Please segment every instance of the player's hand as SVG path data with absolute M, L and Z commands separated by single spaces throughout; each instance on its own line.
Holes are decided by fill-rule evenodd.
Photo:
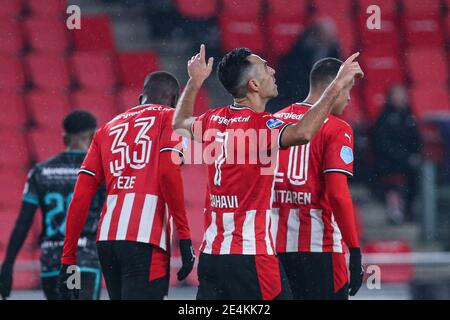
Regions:
M 361 252 L 359 248 L 350 248 L 350 257 L 349 266 L 350 272 L 349 295 L 352 296 L 356 295 L 362 284 L 363 283 L 364 271 L 362 264 Z
M 183 280 L 189 275 L 193 268 L 195 260 L 195 255 L 194 250 L 192 246 L 192 242 L 189 238 L 189 240 L 180 240 L 179 244 L 182 261 L 182 266 L 180 270 L 178 271 L 177 276 L 178 281 L 182 281 Z
M 358 52 L 352 55 L 342 64 L 338 73 L 335 80 L 337 82 L 340 84 L 342 88 L 346 87 L 352 84 L 355 79 L 364 78 L 364 73 L 359 64 L 355 59 L 361 54 Z
M 69 288 L 70 284 L 68 284 L 69 276 L 70 278 L 73 274 L 69 272 L 68 271 L 68 267 L 69 269 L 70 265 L 62 265 L 60 271 L 58 279 L 58 285 L 59 299 L 62 300 L 77 300 L 79 296 L 79 293 L 80 289 L 74 288 Z
M 13 280 L 13 266 L 7 264 L 3 264 L 0 273 L 0 294 L 4 300 L 9 297 L 11 292 Z
M 200 47 L 200 52 L 194 56 L 188 61 L 187 66 L 189 76 L 193 83 L 196 87 L 200 88 L 205 80 L 208 78 L 211 73 L 214 60 L 212 57 L 209 58 L 207 63 L 205 57 L 205 46 L 203 43 Z

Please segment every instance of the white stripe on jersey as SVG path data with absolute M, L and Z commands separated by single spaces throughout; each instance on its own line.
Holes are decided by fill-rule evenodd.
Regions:
M 300 209 L 296 208 L 294 209 L 290 209 L 289 211 L 287 231 L 286 248 L 286 252 L 297 252 L 298 250 L 299 237 L 300 223 L 299 214 L 299 210 Z
M 243 226 L 242 234 L 243 242 L 243 254 L 256 254 L 255 223 L 256 210 L 250 210 L 252 211 L 247 211 L 246 214 L 245 220 Z
M 322 210 L 320 209 L 312 209 L 310 210 L 311 220 L 311 246 L 310 250 L 313 252 L 322 252 L 323 250 L 324 222 L 323 224 L 322 215 Z
M 158 196 L 146 194 L 143 207 L 141 217 L 139 224 L 139 229 L 137 239 L 137 241 L 142 242 L 149 242 L 154 219 Z
M 108 240 L 108 236 L 112 215 L 117 203 L 118 195 L 108 195 L 106 201 L 106 211 L 104 216 L 102 222 L 100 229 L 99 241 Z
M 267 252 L 269 255 L 273 255 L 274 253 L 270 237 L 270 230 L 269 230 L 271 218 L 271 210 L 269 209 L 270 210 L 266 210 L 266 217 L 265 236 L 266 248 Z
M 276 244 L 278 231 L 279 215 L 280 208 L 272 208 L 271 213 L 271 226 L 270 231 L 271 233 L 274 246 L 276 249 Z
M 235 213 L 232 212 L 228 213 L 223 213 L 222 218 L 223 216 L 223 224 L 224 230 L 223 237 L 224 237 L 220 250 L 220 254 L 230 254 L 231 250 L 231 245 L 233 238 L 233 233 L 235 228 L 234 221 L 234 214 Z
M 166 204 L 164 211 L 163 222 L 161 236 L 160 241 L 160 245 L 159 245 L 163 250 L 167 250 L 166 232 L 167 228 L 168 220 L 168 208 Z
M 116 240 L 125 240 L 128 228 L 128 226 L 133 206 L 135 195 L 135 193 L 129 193 L 125 195 L 124 200 L 120 214 L 117 232 L 116 235 Z
M 333 252 L 337 252 L 341 253 L 343 252 L 342 243 L 342 236 L 339 228 L 336 222 L 333 214 L 331 214 L 331 224 L 333 228 Z
M 211 223 L 209 227 L 207 229 L 205 233 L 205 237 L 206 245 L 203 251 L 204 253 L 211 254 L 212 250 L 212 246 L 214 241 L 217 234 L 216 214 L 216 212 L 211 212 Z

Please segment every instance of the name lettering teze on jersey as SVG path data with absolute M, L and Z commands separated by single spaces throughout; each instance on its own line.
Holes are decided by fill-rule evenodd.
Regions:
M 324 175 L 330 172 L 337 172 L 352 176 L 353 170 L 353 133 L 351 127 L 343 121 L 333 116 L 329 116 L 317 134 L 307 145 L 292 147 L 288 149 L 279 151 L 279 159 L 272 199 L 273 199 L 271 230 L 277 252 L 328 252 L 343 253 L 342 235 L 334 218 L 330 204 L 326 195 L 326 188 Z M 288 122 L 297 122 L 310 108 L 301 104 L 294 104 L 280 111 L 275 116 Z
M 97 131 L 79 174 L 89 174 L 100 182 L 106 180 L 107 190 L 107 200 L 102 212 L 97 237 L 98 241 L 113 240 L 125 240 L 149 243 L 169 251 L 172 231 L 172 218 L 168 210 L 161 191 L 158 170 L 161 152 L 175 152 L 182 156 L 181 145 L 183 140 L 173 132 L 171 125 L 174 109 L 168 107 L 156 105 L 142 105 L 131 109 L 115 118 Z

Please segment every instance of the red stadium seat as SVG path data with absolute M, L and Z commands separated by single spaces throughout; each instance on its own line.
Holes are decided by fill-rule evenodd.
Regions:
M 380 49 L 386 54 L 398 55 L 399 52 L 400 38 L 399 36 L 400 32 L 395 19 L 381 19 L 381 29 L 368 29 L 366 25 L 367 17 L 363 14 L 358 17 L 358 27 L 362 48 L 366 52 L 370 52 L 374 49 Z
M 24 101 L 20 95 L 2 92 L 0 90 L 0 110 L 3 110 L 0 113 L 0 130 L 7 129 L 23 129 L 27 122 L 27 117 L 26 117 Z
M 216 15 L 218 8 L 218 0 L 176 0 L 175 3 L 178 10 L 183 16 L 192 19 L 206 19 L 214 17 Z
M 424 49 L 414 49 L 406 52 L 407 63 L 410 76 L 416 85 L 427 84 L 446 83 L 448 76 L 447 66 L 443 52 L 439 49 Z
M 70 110 L 70 103 L 68 97 L 64 94 L 58 92 L 46 91 L 39 90 L 41 91 L 35 91 L 27 95 L 27 104 L 36 124 L 38 128 L 43 129 L 58 130 L 62 128 L 62 123 L 64 118 Z
M 404 17 L 403 21 L 404 29 L 404 34 L 408 45 L 417 47 L 422 46 L 435 47 L 439 47 L 443 46 L 444 42 L 444 36 L 441 27 L 439 18 L 418 18 Z
M 26 173 L 21 170 L 11 170 L 6 171 L 0 171 L 0 181 L 8 183 L 2 183 L 0 187 L 0 193 L 3 195 L 0 199 L 0 208 L 5 209 L 13 209 L 17 210 L 13 213 L 16 213 L 20 207 L 23 189 L 26 179 Z
M 17 20 L 9 18 L 0 19 L 0 54 L 3 53 L 14 55 L 19 53 L 23 48 L 23 36 L 21 32 L 21 27 Z
M 359 14 L 360 15 L 365 13 L 367 18 L 367 8 L 372 5 L 376 5 L 380 7 L 381 13 L 382 18 L 386 18 L 390 19 L 394 18 L 397 14 L 398 8 L 398 4 L 396 0 L 358 0 L 357 2 L 358 6 Z
M 30 10 L 33 15 L 38 15 L 44 17 L 61 17 L 66 15 L 66 10 L 68 5 L 66 0 L 28 0 L 27 2 Z
M 268 35 L 268 41 L 270 45 L 268 49 L 272 64 L 273 63 L 280 57 L 290 52 L 291 48 L 295 43 L 304 29 L 305 23 L 303 19 L 299 17 L 293 16 L 287 16 L 285 17 L 273 14 L 271 14 L 267 17 Z
M 81 88 L 107 90 L 112 89 L 117 83 L 114 67 L 110 56 L 102 52 L 75 52 L 71 59 L 73 65 L 75 76 Z
M 23 170 L 27 168 L 29 163 L 29 154 L 27 144 L 25 140 L 25 137 L 22 131 L 15 129 L 16 130 L 4 128 L 6 130 L 0 130 L 0 145 L 2 148 L 2 155 L 0 158 L 0 171 Z
M 415 273 L 414 265 L 405 263 L 406 264 L 395 264 L 391 265 L 385 264 L 381 265 L 380 268 L 381 281 L 384 283 L 408 283 L 414 279 Z M 366 254 L 391 254 L 406 255 L 411 253 L 411 248 L 409 243 L 405 241 L 374 241 L 366 244 L 362 250 Z
M 159 57 L 156 53 L 152 52 L 128 52 L 124 53 L 120 53 L 118 57 L 119 64 L 122 84 L 126 87 L 137 88 L 141 89 L 143 85 L 146 75 L 151 72 L 155 71 L 159 69 Z
M 95 91 L 82 90 L 75 93 L 72 97 L 72 104 L 75 109 L 83 109 L 92 112 L 97 118 L 97 122 L 99 127 L 105 124 L 118 114 L 118 110 L 114 96 Z
M 295 18 L 303 20 L 306 16 L 307 12 L 308 0 L 268 0 L 269 14 L 273 16 L 291 18 Z
M 65 149 L 63 142 L 63 132 L 62 128 L 60 129 L 38 129 L 32 130 L 29 134 L 30 143 L 33 156 L 34 160 L 39 162 L 44 161 L 57 154 L 61 152 Z
M 415 114 L 419 119 L 425 119 L 428 117 L 433 117 L 443 115 L 450 116 L 450 102 L 449 95 L 448 91 L 444 85 L 435 85 L 439 83 L 434 83 L 427 87 L 414 87 L 411 91 L 411 95 L 412 107 Z
M 39 52 L 62 54 L 64 54 L 69 45 L 65 23 L 63 20 L 53 19 L 49 19 L 41 17 L 31 17 L 26 20 L 24 25 L 26 30 L 28 40 L 33 50 Z
M 68 90 L 71 84 L 71 80 L 67 63 L 65 59 L 59 55 L 45 54 L 34 54 L 27 56 L 26 61 L 30 74 L 33 85 L 40 89 L 57 90 L 63 91 Z
M 20 1 L 2 1 L 0 8 L 0 15 L 1 19 L 8 18 L 15 18 L 19 17 L 23 9 L 23 3 Z
M 352 6 L 352 1 L 350 0 L 328 1 L 330 0 L 313 0 L 313 6 L 317 13 L 321 15 L 344 16 L 349 16 L 351 12 Z
M 417 0 L 413 1 L 409 0 L 402 0 L 403 10 L 403 14 L 407 17 L 439 17 L 441 10 L 441 0 L 429 0 L 423 1 Z
M 404 77 L 398 57 L 375 52 L 371 54 L 368 52 L 361 56 L 360 62 L 365 73 L 365 79 L 366 85 L 373 87 L 376 86 L 378 91 L 385 91 L 390 86 L 396 83 L 400 83 L 404 82 Z
M 227 16 L 232 15 L 236 18 L 254 19 L 259 17 L 261 13 L 262 9 L 263 0 L 241 1 L 243 0 L 223 0 L 222 3 L 222 14 L 227 15 Z
M 135 106 L 139 105 L 139 97 L 142 91 L 141 89 L 127 88 L 125 88 L 118 93 L 117 98 L 120 113 L 121 112 L 123 112 Z
M 0 81 L 0 88 L 5 91 L 15 92 L 20 91 L 23 87 L 25 83 L 25 78 L 22 64 L 20 59 L 7 55 L 0 54 L 0 68 L 1 72 Z
M 258 19 L 248 18 L 239 18 L 234 15 L 221 15 L 219 19 L 219 23 L 221 34 L 222 46 L 224 51 L 228 51 L 238 47 L 247 47 L 257 53 L 263 53 L 265 49 L 265 44 L 266 40 Z
M 92 51 L 113 50 L 115 46 L 115 44 L 112 31 L 112 27 L 110 23 L 109 17 L 105 15 L 97 15 L 99 16 L 84 17 L 83 15 L 81 30 L 73 30 L 75 48 L 78 50 Z

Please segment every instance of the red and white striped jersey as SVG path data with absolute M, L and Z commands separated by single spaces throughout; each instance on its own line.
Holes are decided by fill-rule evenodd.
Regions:
M 330 172 L 339 172 L 353 176 L 353 130 L 346 122 L 334 116 L 330 115 L 309 144 L 292 147 L 288 149 L 279 151 L 279 160 L 273 193 L 273 207 L 271 219 L 271 231 L 277 252 L 328 252 L 343 253 L 342 235 L 333 215 L 332 210 L 326 194 L 325 181 L 325 173 Z M 287 122 L 297 122 L 309 110 L 310 104 L 293 104 L 278 112 L 274 116 Z
M 171 125 L 174 109 L 166 106 L 149 104 L 134 107 L 116 117 L 96 132 L 84 162 L 81 167 L 80 172 L 89 174 L 97 179 L 99 183 L 106 181 L 107 195 L 106 201 L 100 217 L 97 235 L 97 241 L 112 240 L 127 240 L 153 244 L 169 252 L 172 232 L 172 218 L 162 197 L 158 177 L 159 156 L 161 152 L 174 151 L 182 156 L 180 137 L 174 134 Z
M 193 136 L 203 143 L 204 160 L 207 165 L 207 190 L 204 214 L 204 237 L 199 251 L 209 254 L 233 254 L 246 255 L 265 254 L 274 255 L 274 249 L 269 229 L 270 225 L 271 192 L 273 185 L 273 180 L 280 134 L 288 124 L 266 112 L 258 113 L 247 107 L 234 105 L 210 110 L 196 119 L 192 127 Z

